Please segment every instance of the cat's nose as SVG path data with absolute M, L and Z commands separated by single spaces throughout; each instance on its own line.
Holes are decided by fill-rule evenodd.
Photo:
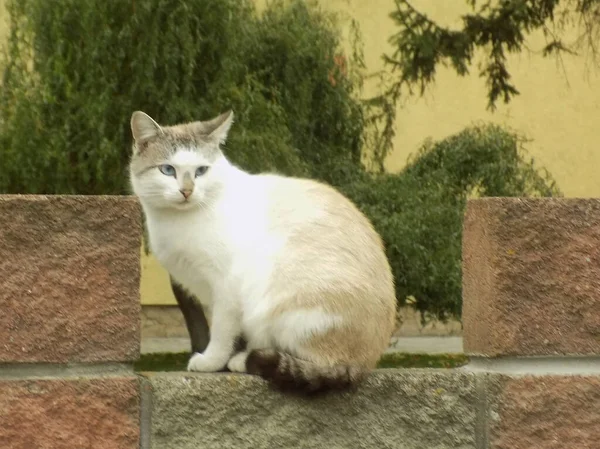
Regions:
M 188 189 L 180 189 L 181 194 L 183 195 L 185 199 L 188 199 L 191 194 L 192 194 L 192 190 Z

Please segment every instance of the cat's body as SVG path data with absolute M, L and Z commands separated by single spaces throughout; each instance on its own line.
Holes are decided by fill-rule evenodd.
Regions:
M 231 122 L 231 115 L 222 115 L 211 121 L 161 128 L 143 113 L 135 113 L 132 119 L 132 129 L 137 144 L 131 167 L 132 183 L 145 211 L 152 251 L 173 278 L 201 302 L 211 322 L 210 341 L 205 351 L 192 357 L 187 368 L 196 371 L 216 371 L 227 367 L 233 371 L 247 371 L 261 375 L 281 386 L 298 387 L 311 391 L 351 385 L 361 380 L 374 366 L 389 342 L 394 320 L 395 300 L 392 276 L 380 239 L 369 222 L 352 203 L 332 188 L 313 181 L 272 175 L 250 175 L 230 164 L 217 147 L 225 138 Z M 241 335 L 246 340 L 248 352 L 233 354 L 235 339 Z

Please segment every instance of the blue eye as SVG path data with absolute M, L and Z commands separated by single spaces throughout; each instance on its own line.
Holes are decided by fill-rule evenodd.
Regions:
M 207 166 L 200 166 L 202 167 L 198 167 L 195 173 L 195 175 L 196 177 L 204 175 L 207 171 L 209 167 Z
M 172 165 L 164 164 L 165 165 L 161 165 L 158 167 L 159 169 L 164 175 L 169 176 L 175 176 L 176 172 L 174 167 Z

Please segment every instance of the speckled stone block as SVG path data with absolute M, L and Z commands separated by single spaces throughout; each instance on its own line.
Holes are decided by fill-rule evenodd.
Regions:
M 134 377 L 119 377 L 115 378 L 31 380 L 0 380 L 0 448 L 8 449 L 139 449 L 139 419 L 140 409 L 139 380 Z
M 487 401 L 490 405 L 489 416 L 489 449 L 562 449 L 566 448 L 593 449 L 600 447 L 600 376 L 537 376 L 511 377 L 492 374 L 488 379 L 490 396 Z
M 141 211 L 134 197 L 102 196 L 54 196 L 0 195 L 0 362 L 79 362 L 134 361 L 139 355 L 140 302 L 139 297 L 141 230 Z
M 167 373 L 148 375 L 148 380 L 153 390 L 150 447 L 154 449 L 198 449 L 202 448 L 243 449 L 297 448 L 310 449 L 363 449 L 380 448 L 409 449 L 475 449 L 476 403 L 475 375 L 452 370 L 376 370 L 356 392 L 337 393 L 317 398 L 301 398 L 272 391 L 263 380 L 251 375 L 223 374 Z
M 464 349 L 467 354 L 487 356 L 584 355 L 600 355 L 600 241 L 600 199 L 562 199 L 484 198 L 469 201 L 465 216 L 463 240 L 463 303 Z

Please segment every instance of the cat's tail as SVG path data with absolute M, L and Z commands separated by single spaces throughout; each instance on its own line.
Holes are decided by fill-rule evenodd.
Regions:
M 325 392 L 331 390 L 345 390 L 352 389 L 368 376 L 370 370 L 356 366 L 324 366 L 305 360 L 297 358 L 289 354 L 271 349 L 251 350 L 246 361 L 246 368 L 248 373 L 258 375 L 270 382 L 280 390 L 309 394 Z

